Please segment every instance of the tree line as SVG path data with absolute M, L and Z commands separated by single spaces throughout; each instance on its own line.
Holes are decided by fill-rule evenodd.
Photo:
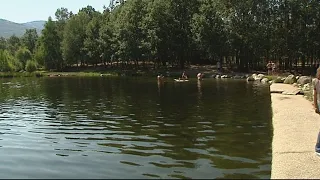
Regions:
M 56 11 L 54 20 L 49 17 L 39 37 L 35 29 L 27 30 L 22 38 L 14 36 L 7 39 L 0 38 L 0 71 L 16 71 L 27 69 L 31 71 L 35 68 L 43 67 L 48 70 L 55 70 L 60 71 L 73 66 L 98 66 L 126 68 L 150 68 L 150 63 L 154 68 L 169 67 L 176 67 L 183 68 L 187 65 L 194 64 L 214 64 L 219 61 L 231 69 L 242 71 L 265 69 L 267 61 L 271 60 L 277 63 L 281 70 L 290 70 L 298 67 L 307 68 L 318 64 L 320 55 L 320 2 L 316 0 L 302 1 L 298 0 L 181 0 L 127 0 L 120 3 L 116 6 L 105 7 L 103 12 L 96 11 L 93 7 L 88 6 L 81 9 L 75 14 L 66 8 L 61 8 Z

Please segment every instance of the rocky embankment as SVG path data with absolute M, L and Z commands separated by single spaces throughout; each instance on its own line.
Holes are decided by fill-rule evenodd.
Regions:
M 312 100 L 312 94 L 313 84 L 312 82 L 316 79 L 309 76 L 296 76 L 292 74 L 289 75 L 285 77 L 281 76 L 266 76 L 262 74 L 252 74 L 251 76 L 247 77 L 247 81 L 258 81 L 262 83 L 270 83 L 268 84 L 277 83 L 290 84 L 298 88 L 299 92 L 296 92 L 296 94 L 304 94 L 307 99 Z M 287 92 L 277 92 L 280 93 L 284 94 Z M 276 92 L 271 92 L 274 93 L 278 93 Z

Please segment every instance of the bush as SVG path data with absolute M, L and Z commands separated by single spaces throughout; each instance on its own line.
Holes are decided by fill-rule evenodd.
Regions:
M 28 60 L 26 63 L 26 67 L 25 68 L 27 72 L 33 72 L 37 70 L 37 63 L 36 62 L 32 60 Z
M 23 68 L 26 64 L 26 61 L 29 59 L 31 59 L 32 55 L 30 51 L 25 47 L 20 47 L 16 53 L 16 55 L 15 55 L 17 60 L 22 63 Z
M 23 70 L 23 64 L 18 60 L 14 58 L 12 60 L 13 70 L 17 72 L 21 70 Z
M 0 50 L 0 71 L 5 72 L 9 72 L 14 71 L 14 63 L 13 65 L 14 58 L 7 52 L 9 51 L 4 50 Z

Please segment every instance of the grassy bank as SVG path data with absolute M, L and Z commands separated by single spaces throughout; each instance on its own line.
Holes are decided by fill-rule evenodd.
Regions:
M 42 73 L 37 71 L 38 72 L 0 72 L 0 78 L 6 78 L 21 77 L 40 77 L 44 75 Z
M 37 71 L 35 72 L 0 72 L 0 78 L 4 78 L 23 77 L 65 77 L 70 76 L 89 77 L 108 76 L 116 76 L 123 75 L 119 72 L 95 72 L 87 71 L 69 72 L 59 72 L 53 71 L 55 72 L 47 71 Z
M 0 77 L 43 77 L 47 76 L 52 77 L 56 77 L 63 76 L 61 77 L 72 76 L 88 77 L 109 76 L 118 76 L 139 77 L 139 76 L 146 77 L 156 77 L 159 73 L 167 77 L 180 77 L 184 70 L 190 78 L 194 77 L 194 79 L 199 72 L 204 73 L 205 77 L 211 77 L 218 74 L 223 75 L 246 75 L 244 74 L 250 75 L 254 72 L 248 73 L 234 72 L 224 69 L 223 72 L 217 72 L 216 66 L 210 65 L 203 66 L 199 65 L 192 65 L 182 70 L 178 68 L 163 68 L 155 69 L 151 68 L 139 69 L 127 69 L 115 68 L 93 67 L 77 67 L 67 69 L 63 72 L 55 71 L 47 71 L 40 69 L 38 71 L 30 73 L 28 72 L 0 72 Z M 279 77 L 286 77 L 287 74 L 278 74 L 280 75 L 268 76 L 264 76 L 270 80 L 274 80 Z M 265 72 L 255 72 L 256 74 L 263 73 L 265 74 Z

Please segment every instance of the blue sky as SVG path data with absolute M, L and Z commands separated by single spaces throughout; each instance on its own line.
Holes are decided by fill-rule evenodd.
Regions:
M 109 6 L 110 0 L 1 0 L 0 13 L 0 18 L 19 23 L 21 23 L 38 20 L 47 20 L 50 15 L 53 19 L 55 17 L 55 13 L 58 8 L 63 7 L 68 8 L 69 11 L 76 13 L 83 7 L 90 5 L 94 8 L 99 11 L 103 11 L 103 5 Z

